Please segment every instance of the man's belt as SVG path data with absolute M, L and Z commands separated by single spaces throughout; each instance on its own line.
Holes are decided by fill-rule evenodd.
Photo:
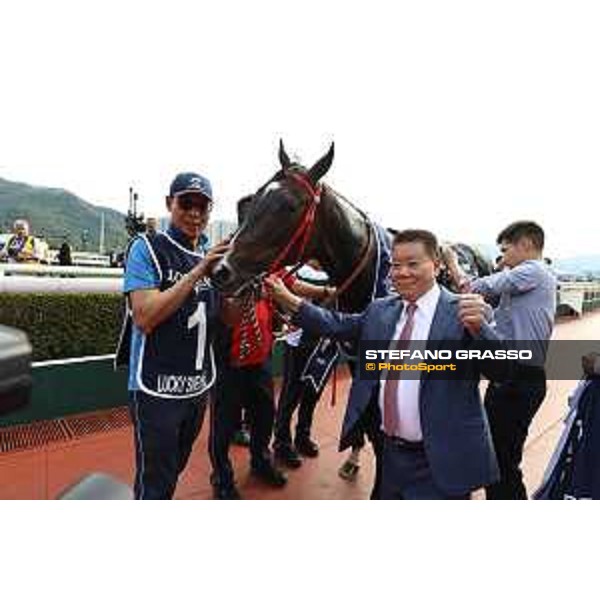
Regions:
M 387 434 L 384 434 L 385 438 L 391 445 L 407 450 L 424 450 L 424 441 L 415 441 L 407 440 L 401 437 L 397 436 L 391 436 Z

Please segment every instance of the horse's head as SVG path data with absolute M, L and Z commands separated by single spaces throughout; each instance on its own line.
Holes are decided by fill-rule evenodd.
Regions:
M 333 161 L 334 147 L 332 142 L 330 150 L 310 168 L 306 168 L 292 161 L 288 156 L 280 141 L 279 158 L 281 169 L 252 196 L 242 199 L 238 205 L 239 228 L 231 241 L 231 248 L 215 268 L 212 277 L 213 284 L 226 294 L 238 294 L 248 285 L 264 274 L 309 258 L 305 253 L 312 231 L 316 209 L 320 199 L 320 180 L 328 171 Z

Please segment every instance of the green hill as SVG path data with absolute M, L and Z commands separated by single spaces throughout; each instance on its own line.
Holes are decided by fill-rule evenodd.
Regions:
M 15 219 L 24 218 L 28 220 L 34 235 L 45 237 L 52 247 L 58 247 L 66 238 L 75 250 L 98 251 L 101 223 L 101 213 L 104 213 L 105 225 L 105 251 L 124 247 L 127 241 L 127 235 L 124 224 L 125 215 L 115 210 L 96 206 L 63 189 L 46 188 L 8 181 L 0 178 L 0 232 L 9 232 Z

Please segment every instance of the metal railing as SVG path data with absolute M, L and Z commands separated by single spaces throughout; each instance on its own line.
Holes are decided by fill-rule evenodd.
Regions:
M 0 292 L 13 293 L 118 293 L 122 291 L 123 269 L 117 268 L 66 266 L 56 266 L 33 264 L 20 264 L 9 263 L 0 265 Z
M 592 282 L 559 282 L 559 288 L 557 291 L 557 314 L 575 314 L 581 316 L 583 313 L 600 308 L 600 281 Z
M 0 277 L 5 276 L 23 275 L 30 276 L 67 277 L 121 278 L 123 275 L 123 268 L 97 267 L 65 266 L 34 264 L 6 263 L 0 263 Z
M 99 292 L 122 292 L 122 281 L 124 272 L 122 268 L 64 266 L 32 264 L 0 263 L 0 292 L 22 292 L 26 293 L 47 292 L 70 293 Z M 557 293 L 557 315 L 566 314 L 581 315 L 586 312 L 600 308 L 600 281 L 592 282 L 559 282 Z

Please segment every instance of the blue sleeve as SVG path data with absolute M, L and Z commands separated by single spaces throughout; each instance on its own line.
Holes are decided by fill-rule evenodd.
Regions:
M 143 289 L 154 289 L 160 287 L 160 278 L 145 241 L 139 238 L 132 243 L 128 253 L 125 269 L 123 292 L 127 293 L 131 291 Z
M 539 267 L 534 263 L 525 262 L 511 269 L 507 269 L 501 272 L 477 279 L 471 282 L 470 287 L 471 291 L 477 293 L 499 295 L 504 292 L 515 294 L 519 294 L 527 292 L 535 288 L 539 285 L 541 280 Z
M 322 308 L 314 305 L 307 301 L 303 301 L 298 312 L 292 320 L 302 328 L 315 335 L 323 335 L 340 340 L 357 340 L 360 335 L 364 313 L 354 314 L 348 314 Z

